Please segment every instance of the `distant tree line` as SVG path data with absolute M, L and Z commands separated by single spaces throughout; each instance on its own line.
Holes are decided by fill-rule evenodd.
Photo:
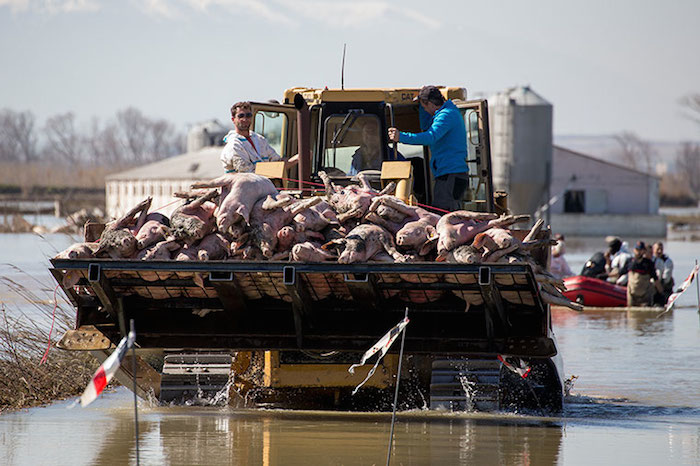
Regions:
M 700 144 L 696 142 L 685 141 L 680 145 L 674 161 L 675 169 L 670 173 L 664 174 L 660 188 L 662 200 L 668 203 L 700 202 Z M 618 146 L 617 156 L 627 167 L 654 174 L 654 169 L 658 156 L 652 144 L 632 132 L 625 131 L 614 136 Z M 700 94 L 692 94 L 683 97 L 680 102 L 685 117 L 698 124 L 700 130 Z
M 146 117 L 139 109 L 130 107 L 117 112 L 115 116 L 103 122 L 94 117 L 86 127 L 79 126 L 72 112 L 55 115 L 47 119 L 43 125 L 37 122 L 35 115 L 29 111 L 20 112 L 9 109 L 0 109 L 0 162 L 26 163 L 49 162 L 60 165 L 125 166 L 152 162 L 184 152 L 185 146 L 185 135 L 176 129 L 173 124 L 163 119 Z

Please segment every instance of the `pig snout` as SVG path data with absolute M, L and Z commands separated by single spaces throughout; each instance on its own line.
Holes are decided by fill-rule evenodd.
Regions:
M 296 236 L 293 228 L 289 226 L 285 226 L 277 233 L 278 245 L 278 249 L 283 251 L 289 249 L 294 241 Z
M 349 264 L 354 263 L 361 262 L 365 260 L 365 254 L 361 253 L 356 250 L 352 250 L 346 248 L 340 256 L 338 262 L 342 264 Z

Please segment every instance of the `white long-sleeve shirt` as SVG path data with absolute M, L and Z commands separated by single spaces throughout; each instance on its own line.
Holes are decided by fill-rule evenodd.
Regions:
M 673 286 L 673 261 L 667 256 L 665 255 L 661 257 L 654 257 L 655 268 L 656 268 L 658 277 L 660 278 L 662 284 L 665 288 L 669 288 Z
M 270 145 L 263 136 L 251 131 L 250 138 L 254 146 L 245 137 L 238 134 L 235 130 L 231 130 L 224 138 L 226 144 L 221 154 L 221 159 L 224 169 L 227 173 L 234 172 L 254 172 L 256 163 L 262 161 L 278 161 L 282 159 Z

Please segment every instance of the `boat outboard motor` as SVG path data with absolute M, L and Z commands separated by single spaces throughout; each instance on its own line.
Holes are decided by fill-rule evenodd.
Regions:
M 604 254 L 601 252 L 596 252 L 584 265 L 580 274 L 580 275 L 588 277 L 605 279 L 607 275 L 605 268 L 606 262 Z

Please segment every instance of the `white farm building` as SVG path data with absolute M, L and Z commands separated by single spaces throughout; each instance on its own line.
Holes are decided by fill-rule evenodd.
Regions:
M 157 211 L 169 216 L 182 202 L 173 197 L 173 193 L 188 191 L 192 183 L 198 180 L 206 180 L 216 178 L 224 173 L 221 162 L 219 159 L 222 148 L 214 146 L 183 154 L 108 176 L 106 180 L 106 211 L 108 216 L 115 218 L 121 216 L 148 196 L 153 196 L 150 212 Z
M 581 236 L 591 236 L 612 235 L 638 237 L 666 237 L 666 217 L 659 214 L 659 177 L 561 147 L 553 146 L 553 165 L 550 191 L 557 200 L 551 207 L 551 224 L 553 232 Z
M 173 193 L 188 191 L 191 184 L 198 180 L 208 180 L 220 176 L 224 173 L 220 159 L 224 137 L 228 130 L 215 119 L 193 126 L 188 133 L 187 144 L 187 153 L 165 159 L 108 176 L 106 180 L 106 214 L 114 218 L 121 216 L 147 197 L 153 196 L 150 212 L 160 212 L 168 216 L 183 202 L 173 197 Z

